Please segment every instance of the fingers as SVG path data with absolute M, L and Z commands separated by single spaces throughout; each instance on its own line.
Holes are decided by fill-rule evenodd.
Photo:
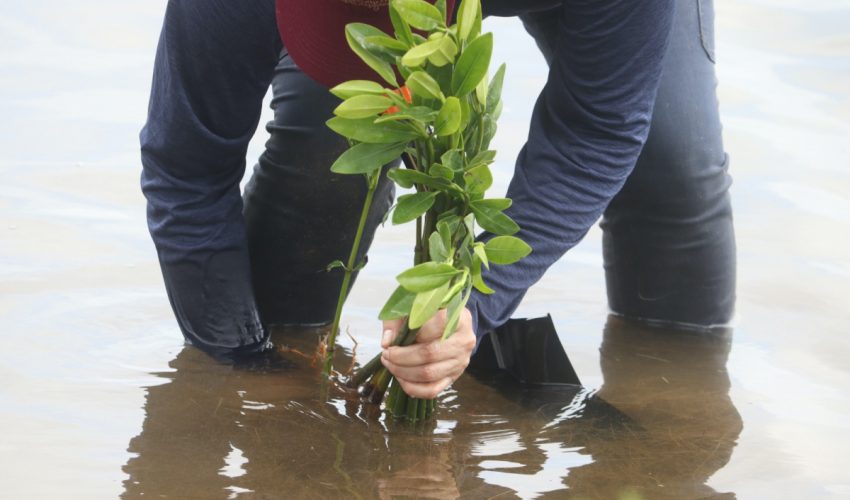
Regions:
M 413 367 L 437 363 L 444 360 L 465 358 L 468 360 L 475 343 L 474 333 L 469 335 L 461 331 L 444 341 L 438 340 L 423 343 L 419 342 L 405 347 L 393 346 L 384 350 L 382 357 L 397 366 Z
M 415 343 L 408 346 L 392 346 L 387 343 L 382 354 L 381 361 L 396 378 L 408 395 L 431 400 L 461 376 L 469 363 L 471 354 L 476 344 L 476 338 L 471 326 L 471 316 L 468 310 L 464 310 L 456 331 L 445 340 L 441 340 L 446 320 L 445 310 L 441 312 L 420 328 Z M 391 326 L 397 331 L 401 326 L 400 322 Z
M 404 319 L 398 319 L 394 320 L 387 320 L 383 322 L 383 332 L 381 340 L 381 346 L 385 349 L 391 346 L 404 323 Z
M 434 399 L 444 390 L 453 383 L 453 379 L 449 377 L 446 377 L 437 381 L 428 383 L 418 383 L 406 381 L 402 379 L 397 379 L 405 393 L 414 398 L 427 399 Z
M 382 362 L 390 371 L 398 379 L 413 383 L 426 384 L 436 382 L 446 378 L 457 379 L 465 369 L 467 365 L 463 360 L 457 359 L 449 359 L 430 364 L 415 366 L 401 366 L 396 364 L 382 356 Z
M 404 320 L 383 321 L 384 330 L 381 343 L 383 349 L 381 362 L 396 378 L 408 395 L 419 398 L 432 399 L 461 376 L 469 363 L 471 354 L 476 344 L 476 336 L 472 329 L 471 313 L 463 308 L 456 330 L 446 340 L 442 339 L 447 319 L 447 313 L 444 309 L 419 328 L 415 344 L 404 346 L 394 346 L 393 342 L 404 324 Z
M 416 340 L 422 343 L 442 339 L 447 319 L 447 311 L 443 309 L 420 327 Z

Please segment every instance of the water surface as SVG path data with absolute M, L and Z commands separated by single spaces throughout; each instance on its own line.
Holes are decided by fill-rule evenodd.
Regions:
M 644 328 L 607 317 L 598 228 L 554 267 L 528 295 L 518 316 L 551 314 L 585 388 L 545 393 L 464 377 L 443 395 L 435 423 L 415 428 L 400 426 L 347 402 L 338 391 L 323 388 L 308 361 L 290 353 L 297 366 L 281 374 L 236 372 L 184 347 L 164 293 L 154 251 L 145 228 L 136 135 L 144 119 L 151 65 L 165 1 L 56 3 L 41 0 L 7 5 L 0 17 L 0 253 L 0 483 L 1 498 L 333 498 L 337 497 L 600 498 L 850 498 L 848 465 L 850 322 L 850 53 L 850 7 L 840 0 L 718 1 L 717 49 L 721 107 L 731 165 L 739 251 L 738 313 L 732 329 L 705 336 Z M 544 63 L 516 22 L 499 19 L 489 23 L 497 36 L 496 60 L 510 61 L 505 110 L 498 139 L 497 189 L 505 187 L 524 136 L 533 99 L 545 79 Z M 368 267 L 357 284 L 344 318 L 362 360 L 378 351 L 377 301 L 393 289 L 392 277 L 408 264 L 409 234 L 389 227 L 378 235 Z M 277 339 L 310 352 L 318 331 L 275 331 Z M 260 153 L 265 137 L 260 131 L 249 153 L 249 163 Z M 347 356 L 355 344 L 345 337 Z

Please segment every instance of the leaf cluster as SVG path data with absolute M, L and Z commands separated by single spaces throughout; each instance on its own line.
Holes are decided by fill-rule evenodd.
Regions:
M 520 228 L 504 211 L 512 205 L 509 199 L 484 197 L 494 180 L 490 168 L 497 154 L 489 148 L 502 107 L 501 92 L 506 68 L 502 64 L 491 79 L 488 74 L 493 48 L 492 33 L 481 33 L 481 0 L 461 0 L 456 25 L 448 24 L 445 0 L 389 0 L 389 10 L 394 33 L 386 33 L 370 25 L 355 23 L 346 26 L 346 37 L 351 48 L 383 81 L 350 80 L 330 90 L 342 100 L 327 125 L 353 144 L 331 167 L 335 173 L 365 175 L 372 184 L 386 164 L 402 155 L 405 167 L 390 169 L 386 175 L 401 187 L 415 190 L 398 198 L 391 218 L 394 225 L 417 221 L 415 265 L 397 276 L 399 285 L 380 313 L 381 319 L 408 318 L 408 327 L 414 331 L 443 307 L 449 313 L 444 337 L 454 331 L 473 288 L 483 293 L 493 293 L 481 276 L 490 265 L 509 265 L 528 255 L 532 248 L 514 235 Z M 477 225 L 496 235 L 485 243 L 474 241 Z

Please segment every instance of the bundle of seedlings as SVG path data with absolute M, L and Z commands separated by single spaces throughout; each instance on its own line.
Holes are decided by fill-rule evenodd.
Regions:
M 394 345 L 412 345 L 420 327 L 442 309 L 447 309 L 443 340 L 455 331 L 473 288 L 486 295 L 494 292 L 482 281 L 483 268 L 514 263 L 532 252 L 530 246 L 512 235 L 520 229 L 503 211 L 511 205 L 511 199 L 484 197 L 493 180 L 490 168 L 497 154 L 489 148 L 502 106 L 500 97 L 505 69 L 503 64 L 490 81 L 488 74 L 493 45 L 492 33 L 481 33 L 481 0 L 462 0 L 455 25 L 448 22 L 446 1 L 390 0 L 388 8 L 395 34 L 391 35 L 367 24 L 355 23 L 346 26 L 346 36 L 351 49 L 390 86 L 366 80 L 346 81 L 330 91 L 343 100 L 327 125 L 350 141 L 351 147 L 331 166 L 335 173 L 365 176 L 368 189 L 353 248 L 347 262 L 335 261 L 329 268 L 342 267 L 344 275 L 336 313 L 327 342 L 325 372 L 330 375 L 336 332 L 353 273 L 363 265 L 355 261 L 366 219 L 381 176 L 386 175 L 400 187 L 416 191 L 399 196 L 392 213 L 392 224 L 415 223 L 414 266 L 398 275 L 398 285 L 379 314 L 381 320 L 405 318 L 405 324 L 394 340 Z M 416 421 L 428 418 L 434 410 L 434 401 L 410 398 L 380 361 L 380 354 L 363 366 L 349 381 L 368 402 L 380 404 L 388 390 L 386 410 L 395 417 Z M 487 242 L 474 240 L 477 226 L 491 233 Z M 401 156 L 405 168 L 382 168 Z

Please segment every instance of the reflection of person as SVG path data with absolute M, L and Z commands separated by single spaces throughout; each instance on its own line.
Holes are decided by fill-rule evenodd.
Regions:
M 351 413 L 335 392 L 327 400 L 306 360 L 286 355 L 294 366 L 284 374 L 252 373 L 218 365 L 195 349 L 185 347 L 169 365 L 174 370 L 160 374 L 165 383 L 147 388 L 145 417 L 140 434 L 132 439 L 127 447 L 132 456 L 122 470 L 127 474 L 122 498 L 226 498 L 252 492 L 263 498 L 392 498 L 412 492 L 419 498 L 455 498 L 457 490 L 446 437 L 410 432 L 409 428 L 389 434 L 381 422 Z M 287 341 L 304 350 L 315 340 L 315 331 L 287 331 Z
M 346 479 L 333 465 L 338 453 L 345 457 L 339 464 L 343 471 L 355 476 L 381 468 L 380 462 L 369 458 L 385 445 L 378 426 L 365 433 L 361 420 L 341 418 L 324 402 L 317 404 L 320 392 L 313 371 L 306 368 L 308 362 L 292 359 L 297 366 L 283 374 L 255 373 L 235 370 L 215 363 L 195 349 L 186 348 L 170 363 L 171 371 L 159 375 L 167 382 L 148 388 L 144 409 L 146 415 L 140 434 L 130 441 L 128 451 L 133 455 L 123 469 L 129 476 L 125 483 L 124 498 L 226 498 L 232 494 L 248 491 L 262 492 L 264 498 L 345 497 Z M 306 339 L 296 333 L 288 338 L 300 346 L 307 345 Z
M 734 299 L 734 243 L 725 156 L 722 148 L 715 90 L 711 0 L 603 0 L 589 3 L 570 0 L 483 0 L 486 15 L 520 15 L 550 64 L 549 78 L 532 115 L 528 141 L 519 156 L 508 194 L 515 202 L 509 213 L 523 229 L 520 236 L 533 247 L 533 254 L 518 265 L 494 268 L 485 277 L 497 294 L 485 297 L 474 294 L 456 334 L 442 345 L 426 332 L 441 332 L 441 317 L 435 318 L 412 346 L 387 348 L 383 360 L 412 396 L 431 397 L 463 373 L 478 336 L 507 321 L 526 291 L 560 256 L 578 242 L 603 212 L 604 254 L 610 307 L 618 314 L 654 321 L 703 327 L 729 321 Z M 169 298 L 185 338 L 206 352 L 228 360 L 268 350 L 265 324 L 329 324 L 340 279 L 339 272 L 324 272 L 327 264 L 348 252 L 364 190 L 361 180 L 332 175 L 328 167 L 347 145 L 323 125 L 338 102 L 324 86 L 352 77 L 371 77 L 344 46 L 343 25 L 355 20 L 388 25 L 382 0 L 277 0 L 277 27 L 274 1 L 171 0 L 157 51 L 148 121 L 141 135 L 143 165 L 142 186 L 148 202 L 148 223 L 157 248 Z M 275 119 L 268 126 L 270 137 L 242 197 L 239 191 L 247 145 L 256 128 L 263 96 L 271 84 Z M 393 196 L 391 185 L 381 185 L 367 229 L 365 249 Z
M 639 498 L 720 498 L 706 483 L 710 477 L 728 463 L 742 427 L 742 421 L 729 396 L 730 383 L 726 365 L 731 345 L 731 332 L 721 330 L 703 335 L 642 327 L 611 317 L 606 327 L 599 355 L 604 381 L 596 396 L 625 414 L 640 430 L 630 426 L 614 433 L 613 439 L 589 439 L 585 448 L 593 457 L 593 463 L 572 470 L 564 482 L 570 489 L 591 498 L 613 498 L 627 490 L 638 493 Z
M 530 495 L 567 489 L 571 498 L 733 498 L 734 494 L 719 494 L 706 484 L 711 476 L 727 464 L 742 428 L 742 421 L 729 396 L 730 384 L 726 364 L 731 345 L 731 331 L 720 329 L 704 334 L 646 327 L 611 316 L 606 326 L 600 351 L 603 385 L 592 393 L 497 386 L 498 392 L 470 391 L 466 383 L 458 383 L 457 415 L 481 415 L 489 418 L 458 417 L 453 446 L 461 453 L 474 449 L 477 463 L 464 459 L 467 466 L 478 472 L 457 478 L 461 492 L 480 490 L 490 496 L 500 493 L 496 485 Z M 498 444 L 489 452 L 482 440 L 491 435 Z
M 437 430 L 420 433 L 408 427 L 385 429 L 393 423 L 360 418 L 337 399 L 324 400 L 306 361 L 283 375 L 246 373 L 218 365 L 194 349 L 186 348 L 169 364 L 174 371 L 160 374 L 168 382 L 148 388 L 144 407 L 146 416 L 140 434 L 130 441 L 124 497 L 226 498 L 231 493 L 252 491 L 261 498 L 349 497 L 486 498 L 515 491 L 522 497 L 567 490 L 575 498 L 617 498 L 624 492 L 636 492 L 643 498 L 715 498 L 707 480 L 728 462 L 743 424 L 729 397 L 729 379 L 725 366 L 730 346 L 730 334 L 722 332 L 700 335 L 645 328 L 612 317 L 607 324 L 600 352 L 604 385 L 594 394 L 586 391 L 545 391 L 502 385 L 494 388 L 471 377 L 461 378 L 439 407 Z M 287 332 L 287 337 L 299 347 L 309 345 L 311 332 Z

